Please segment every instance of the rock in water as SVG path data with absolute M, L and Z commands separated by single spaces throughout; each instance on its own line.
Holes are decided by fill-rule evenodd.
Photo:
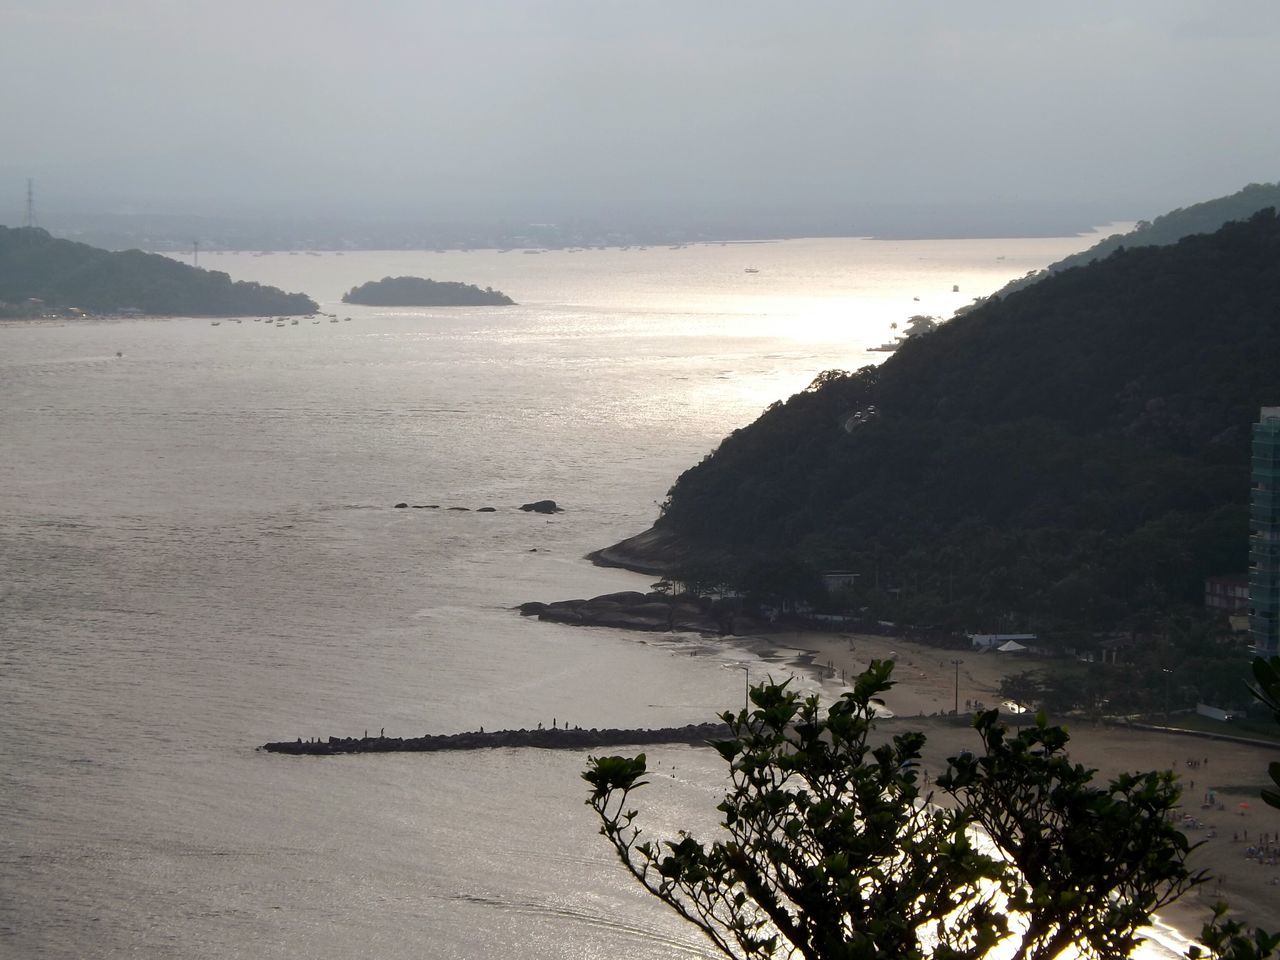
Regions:
M 563 511 L 554 500 L 542 500 L 521 505 L 520 510 L 528 512 L 536 512 L 546 514 L 551 514 L 558 513 Z

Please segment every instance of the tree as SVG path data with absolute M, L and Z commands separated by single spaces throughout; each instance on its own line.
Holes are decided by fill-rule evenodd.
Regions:
M 1048 685 L 1042 672 L 1025 670 L 1018 673 L 1007 676 L 1001 679 L 999 686 L 999 691 L 1001 696 L 1012 700 L 1024 706 L 1033 705 L 1042 697 Z
M 798 602 L 811 603 L 820 602 L 825 596 L 825 589 L 820 572 L 813 564 L 795 555 L 785 554 L 757 561 L 748 565 L 737 578 L 739 587 L 753 605 L 776 605 L 784 607 Z
M 875 661 L 825 713 L 814 696 L 803 698 L 783 685 L 766 682 L 751 689 L 753 709 L 721 715 L 732 735 L 713 745 L 729 765 L 730 786 L 720 806 L 725 836 L 706 844 L 682 831 L 674 840 L 642 841 L 630 795 L 645 784 L 645 756 L 592 758 L 583 776 L 593 787 L 588 801 L 623 864 L 646 889 L 700 929 L 725 957 L 882 958 L 976 960 L 1009 940 L 1023 960 L 1048 960 L 1070 943 L 1097 957 L 1117 957 L 1151 909 L 1199 881 L 1185 869 L 1186 840 L 1163 820 L 1178 796 L 1171 777 L 1126 778 L 1104 789 L 1089 785 L 1089 772 L 1067 764 L 1061 750 L 1067 735 L 1043 724 L 1011 740 L 998 733 L 993 713 L 979 717 L 988 754 L 980 760 L 955 760 L 946 781 L 955 805 L 936 807 L 920 789 L 916 773 L 925 736 L 911 731 L 873 747 L 874 698 L 891 687 L 892 662 Z M 997 856 L 980 850 L 971 828 L 980 821 L 977 803 L 987 804 L 1013 785 L 1031 792 L 1006 820 L 989 811 Z M 1046 891 L 1045 884 L 1061 874 L 1057 867 L 1077 869 L 1099 890 Z M 1044 828 L 1025 820 L 1037 811 L 1052 816 Z M 1101 868 L 1108 854 L 1115 878 Z
M 1166 817 L 1177 803 L 1180 791 L 1170 771 L 1121 775 L 1104 788 L 1092 786 L 1093 771 L 1070 761 L 1066 753 L 1068 734 L 1060 727 L 1048 727 L 1042 713 L 1035 724 L 1011 737 L 994 710 L 979 713 L 974 720 L 985 747 L 984 756 L 966 755 L 952 759 L 950 768 L 938 781 L 1006 857 L 1016 877 L 1007 907 L 1027 920 L 1013 959 L 1058 957 L 1071 944 L 1100 957 L 1128 958 L 1139 939 L 1136 930 L 1149 921 L 1151 914 L 1206 878 L 1189 872 L 1185 861 L 1190 848 L 1184 834 Z

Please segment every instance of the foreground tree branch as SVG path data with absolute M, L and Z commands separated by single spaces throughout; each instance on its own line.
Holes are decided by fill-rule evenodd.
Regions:
M 630 793 L 644 785 L 645 757 L 593 757 L 583 777 L 592 785 L 591 804 L 623 864 L 649 891 L 702 931 L 723 955 L 736 958 L 865 958 L 977 960 L 1003 942 L 1018 960 L 1049 960 L 1072 948 L 1091 958 L 1127 958 L 1151 913 L 1204 879 L 1187 868 L 1188 843 L 1167 818 L 1179 795 L 1171 775 L 1155 773 L 1123 776 L 1104 787 L 1092 785 L 1092 771 L 1069 763 L 1066 732 L 1043 723 L 1011 737 L 991 711 L 975 718 L 985 748 L 983 756 L 954 758 L 939 784 L 955 801 L 951 810 L 935 806 L 919 788 L 915 774 L 925 735 L 910 731 L 873 747 L 874 697 L 891 687 L 892 663 L 876 661 L 855 680 L 853 689 L 823 712 L 816 697 L 801 698 L 784 684 L 764 683 L 750 690 L 752 709 L 721 715 L 732 736 L 713 744 L 728 765 L 730 787 L 719 806 L 725 835 L 706 844 L 682 832 L 674 840 L 642 841 Z M 985 834 L 994 850 L 984 853 L 978 835 Z

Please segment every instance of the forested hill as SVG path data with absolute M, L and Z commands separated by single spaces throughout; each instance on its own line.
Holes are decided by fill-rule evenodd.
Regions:
M 379 281 L 371 281 L 351 289 L 343 298 L 342 302 L 378 306 L 454 306 L 513 305 L 515 301 L 498 290 L 453 281 L 440 281 L 415 277 L 385 277 Z
M 1136 613 L 1201 596 L 1203 576 L 1246 570 L 1250 425 L 1262 404 L 1280 403 L 1280 220 L 1268 209 L 1245 221 L 1168 246 L 1126 250 L 989 303 L 905 345 L 881 366 L 849 374 L 832 373 L 725 439 L 712 455 L 680 476 L 651 535 L 669 556 L 758 558 L 797 555 L 819 567 L 857 571 L 864 601 L 880 615 L 977 627 L 1113 625 Z
M 1227 222 L 1246 220 L 1260 209 L 1280 208 L 1280 183 L 1262 184 L 1254 183 L 1229 196 L 1217 198 L 1174 210 L 1149 221 L 1141 221 L 1128 233 L 1111 235 L 1089 248 L 1050 265 L 1046 269 L 1012 281 L 999 291 L 997 295 L 1004 296 L 1063 270 L 1084 265 L 1107 256 L 1124 247 L 1168 245 L 1193 234 L 1214 232 Z
M 288 294 L 276 288 L 250 282 L 233 282 L 226 273 L 193 268 L 164 256 L 134 251 L 112 252 L 68 240 L 56 239 L 40 228 L 0 228 L 0 303 L 17 304 L 34 297 L 53 307 L 75 307 L 100 314 L 130 308 L 152 315 L 185 316 L 289 315 L 315 312 L 317 304 L 304 294 Z

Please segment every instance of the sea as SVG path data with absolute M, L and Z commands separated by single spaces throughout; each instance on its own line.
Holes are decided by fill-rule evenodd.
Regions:
M 768 674 L 820 689 L 798 658 L 741 642 L 548 624 L 518 616 L 516 605 L 648 587 L 653 578 L 591 565 L 583 555 L 648 527 L 675 478 L 772 403 L 805 388 L 821 371 L 879 363 L 887 354 L 870 352 L 915 313 L 945 316 L 1002 284 L 1095 242 L 1090 235 L 1043 239 L 896 241 L 832 239 L 553 251 L 202 253 L 199 266 L 313 295 L 323 313 L 281 326 L 265 318 L 0 322 L 0 958 L 321 958 L 576 958 L 709 957 L 702 936 L 645 894 L 618 864 L 587 808 L 583 753 L 523 749 L 293 759 L 257 750 L 267 740 L 561 726 L 662 726 L 701 722 L 742 703 L 745 681 Z M 642 822 L 653 832 L 713 829 L 724 775 L 714 751 L 676 746 L 649 749 L 654 782 L 641 792 Z M 342 293 L 363 281 L 401 274 L 494 286 L 519 301 L 512 307 L 392 309 L 343 305 Z M 554 498 L 564 512 L 543 516 L 517 507 Z

